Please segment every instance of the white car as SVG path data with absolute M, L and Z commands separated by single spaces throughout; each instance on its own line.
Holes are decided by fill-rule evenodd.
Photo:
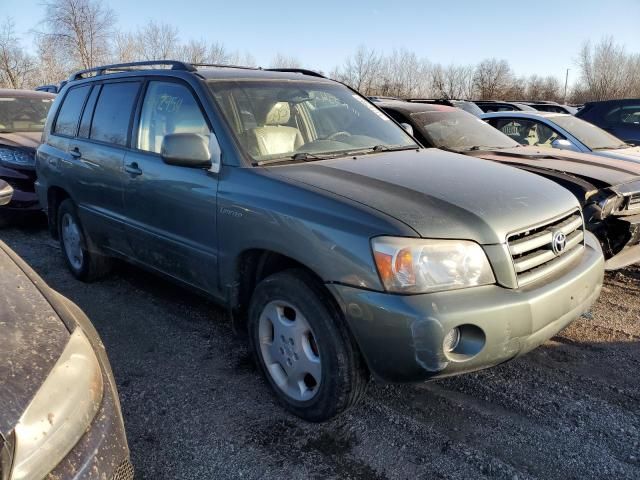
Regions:
M 597 126 L 568 114 L 524 111 L 504 111 L 482 114 L 481 118 L 519 143 L 526 146 L 546 147 L 592 154 L 612 158 L 640 162 L 640 147 L 631 146 Z

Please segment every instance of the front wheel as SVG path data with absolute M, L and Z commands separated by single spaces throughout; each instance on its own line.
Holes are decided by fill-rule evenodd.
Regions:
M 58 233 L 61 249 L 68 267 L 74 276 L 80 280 L 88 282 L 101 278 L 109 272 L 111 267 L 111 259 L 92 251 L 88 247 L 88 243 L 77 213 L 75 205 L 72 200 L 68 199 L 62 202 L 58 210 Z
M 277 396 L 287 409 L 296 415 L 308 421 L 324 421 L 341 413 L 359 401 L 365 391 L 370 376 L 338 310 L 329 296 L 311 275 L 301 270 L 290 270 L 272 275 L 259 284 L 252 298 L 249 313 L 249 331 L 254 352 L 258 363 Z

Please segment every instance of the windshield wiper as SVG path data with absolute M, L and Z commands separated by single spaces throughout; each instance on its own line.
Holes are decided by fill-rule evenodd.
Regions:
M 253 162 L 253 166 L 259 166 L 276 163 L 295 161 L 302 161 L 304 162 L 316 160 L 321 160 L 325 159 L 332 158 L 332 155 L 320 155 L 307 152 L 298 152 L 291 156 L 287 157 L 282 157 L 271 159 L 264 160 Z
M 387 145 L 382 144 L 371 147 L 367 147 L 360 149 L 353 150 L 349 151 L 344 154 L 346 156 L 350 155 L 367 154 L 373 153 L 394 151 L 413 150 L 418 150 L 420 147 L 417 145 L 410 146 L 392 145 Z

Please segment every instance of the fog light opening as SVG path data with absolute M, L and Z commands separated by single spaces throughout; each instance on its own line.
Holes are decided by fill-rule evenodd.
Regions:
M 460 340 L 460 329 L 457 327 L 452 328 L 445 336 L 443 340 L 443 347 L 445 352 L 450 353 L 454 351 L 458 345 Z
M 460 362 L 469 360 L 474 357 L 482 351 L 486 343 L 486 337 L 484 331 L 477 326 L 470 324 L 464 324 L 453 328 L 447 332 L 443 339 L 443 352 L 446 357 L 451 360 Z

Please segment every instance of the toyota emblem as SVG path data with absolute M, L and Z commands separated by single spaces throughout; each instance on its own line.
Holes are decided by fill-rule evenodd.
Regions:
M 567 239 L 565 234 L 561 231 L 554 231 L 552 239 L 552 249 L 555 255 L 559 255 L 563 253 L 566 247 Z

